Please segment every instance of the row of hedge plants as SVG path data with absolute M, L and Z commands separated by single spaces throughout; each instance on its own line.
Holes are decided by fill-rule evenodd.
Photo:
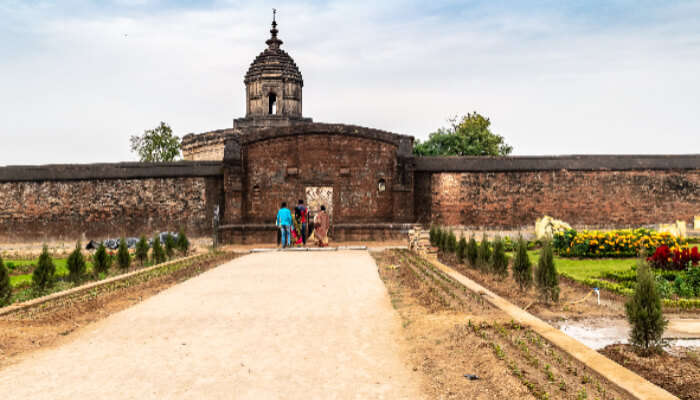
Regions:
M 658 232 L 643 228 L 632 230 L 597 231 L 577 231 L 572 229 L 555 233 L 553 237 L 554 249 L 560 257 L 585 257 L 589 258 L 604 257 L 608 258 L 623 257 L 636 257 L 640 255 L 646 257 L 651 255 L 657 247 L 665 245 L 671 248 L 679 246 L 684 243 L 682 239 L 665 232 Z
M 437 247 L 444 254 L 454 254 L 458 263 L 462 263 L 483 272 L 493 274 L 502 279 L 507 278 L 510 259 L 506 253 L 506 242 L 497 236 L 492 243 L 484 234 L 479 244 L 473 236 L 468 241 L 462 236 L 458 241 L 453 232 L 442 228 L 433 226 L 430 231 L 431 244 Z M 534 282 L 543 301 L 558 301 L 559 295 L 558 275 L 554 261 L 554 253 L 553 246 L 548 240 L 542 243 L 541 252 L 537 268 L 534 272 Z M 522 292 L 526 290 L 533 284 L 533 269 L 528 250 L 528 242 L 521 237 L 513 247 L 515 251 L 512 266 L 512 276 Z

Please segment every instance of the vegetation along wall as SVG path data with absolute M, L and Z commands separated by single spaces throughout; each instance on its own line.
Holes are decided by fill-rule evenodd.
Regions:
M 700 215 L 700 155 L 680 156 L 589 156 L 477 158 L 471 157 L 437 158 L 419 158 L 416 162 L 416 216 L 420 222 L 429 222 L 450 225 L 517 229 L 534 223 L 536 219 L 544 215 L 549 215 L 579 227 L 633 227 L 679 220 L 692 221 L 694 215 Z
M 156 231 L 175 230 L 181 225 L 192 235 L 211 235 L 213 210 L 216 204 L 221 204 L 222 183 L 220 163 L 199 163 L 182 162 L 157 164 L 137 163 L 45 166 L 35 167 L 0 167 L 0 241 L 9 242 L 61 239 L 72 240 L 80 238 L 95 239 L 108 237 L 148 235 Z

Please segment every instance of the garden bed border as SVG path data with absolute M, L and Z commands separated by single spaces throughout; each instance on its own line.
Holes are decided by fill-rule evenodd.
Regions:
M 213 253 L 206 253 L 193 255 L 172 260 L 146 268 L 140 269 L 98 281 L 88 283 L 83 285 L 30 300 L 0 308 L 0 317 L 4 317 L 19 312 L 38 307 L 47 303 L 80 295 L 116 283 L 123 282 L 138 276 L 169 267 L 176 264 L 193 260 L 199 258 L 209 258 Z
M 642 377 L 586 346 L 540 319 L 513 304 L 481 285 L 458 272 L 433 257 L 420 256 L 473 292 L 477 293 L 489 303 L 504 312 L 515 321 L 530 328 L 562 351 L 566 353 L 603 377 L 619 389 L 638 399 L 669 400 L 678 398 L 662 388 L 650 382 Z

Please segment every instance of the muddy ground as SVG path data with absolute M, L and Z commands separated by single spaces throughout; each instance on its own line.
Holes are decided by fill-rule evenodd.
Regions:
M 393 304 L 403 321 L 406 350 L 413 369 L 422 373 L 423 387 L 430 398 L 465 399 L 626 399 L 631 398 L 578 362 L 556 349 L 534 332 L 510 321 L 505 314 L 486 303 L 478 294 L 471 293 L 422 259 L 407 251 L 394 250 L 374 254 L 381 277 L 388 289 Z M 479 379 L 472 380 L 464 375 L 477 375 Z
M 50 313 L 33 314 L 33 319 L 18 318 L 12 314 L 0 317 L 0 369 L 21 360 L 22 356 L 37 350 L 62 344 L 72 332 L 142 301 L 176 284 L 199 274 L 225 261 L 237 257 L 231 253 L 225 253 L 218 257 L 194 263 L 171 274 L 153 278 L 139 285 L 130 286 L 123 289 L 106 293 L 83 302 L 69 304 L 71 306 L 58 309 L 52 308 Z

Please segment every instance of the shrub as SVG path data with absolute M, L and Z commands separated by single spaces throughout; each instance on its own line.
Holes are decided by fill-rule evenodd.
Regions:
M 547 302 L 552 301 L 558 301 L 560 290 L 558 284 L 558 277 L 554 261 L 553 246 L 550 241 L 546 241 L 540 251 L 540 257 L 538 261 L 538 266 L 535 274 L 536 284 L 540 292 L 540 297 Z
M 181 227 L 179 231 L 178 236 L 176 243 L 176 246 L 181 253 L 185 256 L 188 254 L 190 246 L 189 240 L 185 234 L 184 229 Z
M 152 246 L 152 261 L 154 265 L 159 264 L 165 262 L 165 253 L 161 244 L 160 239 L 158 234 L 154 238 Z
M 505 243 L 501 238 L 497 236 L 494 241 L 493 248 L 493 272 L 499 276 L 504 277 L 508 275 L 508 258 L 505 252 Z
M 456 253 L 458 263 L 460 263 L 464 262 L 466 256 L 467 248 L 467 244 L 466 239 L 462 236 L 457 244 Z
M 135 258 L 139 260 L 142 267 L 148 258 L 149 245 L 145 235 L 142 235 L 137 243 L 135 247 Z
M 434 225 L 430 227 L 429 238 L 430 236 L 430 242 L 431 246 L 436 246 L 437 238 L 437 229 Z
M 0 307 L 10 303 L 9 302 L 11 297 L 12 291 L 11 284 L 10 286 L 9 272 L 5 266 L 1 257 L 0 258 Z
M 32 280 L 35 290 L 42 291 L 53 285 L 55 277 L 55 272 L 56 268 L 49 253 L 46 245 L 44 245 L 42 252 L 38 260 L 37 265 L 32 274 Z
M 168 232 L 165 236 L 165 243 L 164 249 L 165 247 L 165 253 L 168 259 L 172 259 L 174 256 L 174 250 L 176 246 L 176 242 L 174 236 L 169 233 Z
M 445 252 L 446 250 L 447 239 L 447 235 L 446 231 L 441 228 L 438 228 L 437 241 L 437 247 L 438 247 L 440 251 Z
M 679 297 L 689 298 L 690 297 L 694 297 L 695 293 L 694 289 L 688 281 L 682 276 L 678 275 L 674 281 L 673 286 L 676 293 Z
M 127 244 L 125 238 L 121 238 L 120 241 L 117 254 L 117 261 L 119 266 L 122 270 L 126 270 L 130 267 L 131 261 L 130 255 L 129 253 Z
M 455 253 L 457 245 L 457 240 L 455 234 L 451 231 L 449 231 L 447 239 L 447 243 L 446 247 L 448 252 L 451 253 Z
M 637 281 L 633 297 L 625 304 L 625 308 L 628 320 L 632 328 L 630 334 L 630 342 L 640 348 L 643 353 L 648 353 L 651 349 L 658 348 L 664 331 L 668 321 L 664 319 L 662 310 L 661 299 L 656 290 L 655 279 L 654 275 L 646 262 L 640 260 L 637 267 Z
M 106 249 L 103 243 L 101 243 L 93 256 L 93 271 L 96 276 L 102 273 L 106 273 L 109 269 L 111 265 L 112 259 L 107 253 Z
M 485 233 L 484 233 L 480 244 L 478 250 L 478 254 L 477 265 L 480 269 L 484 270 L 488 270 L 490 266 L 489 264 L 491 261 L 491 246 Z
M 513 265 L 513 277 L 518 284 L 521 291 L 529 288 L 532 283 L 532 266 L 531 261 L 527 252 L 527 242 L 520 236 L 516 249 Z
M 468 243 L 467 248 L 467 259 L 472 267 L 476 267 L 477 263 L 478 255 L 478 245 L 472 234 Z
M 67 260 L 67 268 L 69 272 L 68 279 L 72 282 L 77 284 L 81 281 L 84 276 L 86 272 L 87 267 L 86 262 L 81 250 L 81 246 L 80 242 L 78 242 L 75 249 L 69 256 Z

